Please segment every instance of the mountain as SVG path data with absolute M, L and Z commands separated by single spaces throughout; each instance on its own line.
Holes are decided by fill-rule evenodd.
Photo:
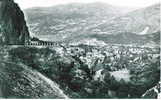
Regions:
M 74 3 L 72 4 L 64 5 L 60 5 L 52 7 L 42 8 L 33 8 L 27 9 L 24 11 L 27 18 L 27 23 L 29 24 L 29 28 L 32 36 L 34 36 L 40 39 L 40 40 L 53 41 L 75 42 L 76 41 L 78 42 L 83 40 L 88 41 L 93 40 L 91 39 L 96 39 L 96 41 L 102 41 L 106 43 L 118 43 L 127 44 L 131 43 L 144 44 L 148 42 L 153 43 L 147 40 L 151 39 L 152 40 L 148 34 L 156 33 L 160 30 L 159 26 L 160 16 L 159 14 L 160 10 L 160 4 L 158 4 L 148 7 L 129 12 L 127 10 L 118 8 L 113 6 L 101 3 L 81 4 Z
M 146 40 L 147 38 L 150 42 L 151 40 L 151 44 L 153 41 L 153 44 L 160 44 L 160 31 L 158 31 L 156 32 L 151 34 L 147 34 L 146 36 Z
M 25 42 L 29 37 L 28 27 L 26 26 L 26 22 L 24 18 L 24 14 L 23 13 L 17 4 L 12 0 L 0 0 L 0 44 L 24 44 Z
M 152 6 L 140 9 L 138 9 L 132 12 L 128 12 L 130 13 L 124 15 L 117 18 L 115 18 L 112 20 L 99 26 L 93 28 L 93 29 L 97 29 L 96 28 L 102 31 L 102 32 L 106 32 L 108 34 L 116 34 L 125 32 L 129 32 L 134 33 L 140 35 L 142 35 L 154 33 L 160 30 L 160 4 L 154 4 L 156 5 L 152 5 Z
M 40 7 L 36 8 L 32 8 L 24 10 L 25 14 L 27 18 L 27 22 L 29 26 L 30 31 L 32 36 L 35 36 L 41 39 L 55 41 L 61 41 L 71 36 L 76 35 L 76 36 L 80 34 L 87 34 L 88 31 L 87 30 L 91 28 L 107 22 L 112 18 L 117 17 L 124 14 L 130 10 L 128 9 L 127 9 L 116 7 L 106 4 L 96 2 L 98 3 L 91 3 L 87 4 L 75 3 L 64 5 L 60 5 L 51 7 L 43 8 Z

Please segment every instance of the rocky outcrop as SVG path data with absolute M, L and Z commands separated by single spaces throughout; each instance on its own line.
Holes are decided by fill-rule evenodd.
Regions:
M 161 82 L 158 83 L 158 84 L 145 92 L 142 96 L 142 98 L 159 98 L 160 92 L 160 86 Z
M 12 0 L 0 0 L 0 44 L 17 44 L 15 45 L 25 44 L 25 42 L 29 39 L 29 35 L 28 26 L 27 28 L 26 23 L 23 12 L 21 10 L 17 4 Z

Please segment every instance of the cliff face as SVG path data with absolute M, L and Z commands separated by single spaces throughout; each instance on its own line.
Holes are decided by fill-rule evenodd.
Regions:
M 29 36 L 28 26 L 27 28 L 26 23 L 26 22 L 24 18 L 24 14 L 23 13 L 17 4 L 12 0 L 0 0 L 0 44 L 23 44 L 28 40 Z

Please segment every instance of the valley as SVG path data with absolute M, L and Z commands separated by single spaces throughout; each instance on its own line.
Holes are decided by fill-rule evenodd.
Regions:
M 103 47 L 83 45 L 79 45 L 75 46 L 70 45 L 62 47 L 42 46 L 30 46 L 4 47 L 0 50 L 3 51 L 1 58 L 6 62 L 20 63 L 26 66 L 26 70 L 33 69 L 32 73 L 36 76 L 31 76 L 29 77 L 35 80 L 37 78 L 37 74 L 39 77 L 43 75 L 42 79 L 48 83 L 46 84 L 53 84 L 51 87 L 59 85 L 59 87 L 64 93 L 66 95 L 70 98 L 145 98 L 141 96 L 149 89 L 159 84 L 160 70 L 159 63 L 160 65 L 160 57 L 159 48 L 139 47 L 121 46 L 111 45 Z M 63 93 L 55 88 L 53 89 L 61 96 L 57 98 L 67 97 L 60 95 Z M 154 96 L 148 96 L 151 98 L 156 98 L 158 94 L 154 93 Z M 32 97 L 31 95 L 27 96 L 24 95 L 25 98 Z M 39 87 L 36 89 L 41 89 L 44 87 Z M 30 75 L 27 71 L 26 75 Z M 39 74 L 36 71 L 40 72 L 42 74 Z M 55 85 L 52 83 L 51 82 L 57 83 Z M 42 92 L 45 93 L 48 95 L 48 92 Z M 1 61 L 1 67 L 3 64 Z M 42 98 L 40 95 L 38 98 Z M 47 96 L 43 98 L 49 98 Z M 10 68 L 9 66 L 5 68 Z M 46 76 L 47 78 L 43 77 Z
M 55 99 L 136 99 L 157 99 L 160 95 L 160 61 L 160 3 L 143 8 L 137 9 L 138 8 L 133 9 L 126 7 L 117 7 L 109 4 L 97 2 L 84 4 L 85 3 L 72 3 L 52 6 L 50 7 L 35 7 L 21 10 L 18 4 L 11 0 L 0 0 L 0 99 Z

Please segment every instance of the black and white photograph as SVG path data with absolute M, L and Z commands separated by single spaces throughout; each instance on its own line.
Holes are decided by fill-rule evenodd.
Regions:
M 161 27 L 160 23 L 161 15 L 161 9 L 160 0 L 0 0 L 0 99 L 157 99 L 161 98 L 160 87 L 161 82 L 160 65 L 161 60 L 160 57 L 161 54 L 160 49 L 160 37 Z

